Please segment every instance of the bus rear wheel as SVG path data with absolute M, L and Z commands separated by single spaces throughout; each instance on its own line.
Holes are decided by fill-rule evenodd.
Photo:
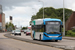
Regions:
M 34 37 L 34 33 L 33 36 L 33 40 L 35 40 Z

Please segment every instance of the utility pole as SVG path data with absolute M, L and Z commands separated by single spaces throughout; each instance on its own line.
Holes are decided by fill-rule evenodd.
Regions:
M 65 12 L 64 9 L 65 11 L 64 6 L 64 0 L 63 1 L 63 36 L 65 36 Z

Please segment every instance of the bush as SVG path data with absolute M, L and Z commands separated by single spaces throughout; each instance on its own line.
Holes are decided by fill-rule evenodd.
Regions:
M 72 29 L 73 32 L 75 32 L 75 29 Z
M 75 37 L 75 31 L 74 33 L 75 29 L 71 30 L 69 30 L 66 32 L 66 36 L 68 36 Z

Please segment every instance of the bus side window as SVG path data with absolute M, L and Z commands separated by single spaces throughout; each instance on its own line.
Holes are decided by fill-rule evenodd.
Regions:
M 40 32 L 44 32 L 44 26 L 42 26 L 44 25 L 40 26 Z
M 44 26 L 42 25 L 33 25 L 32 27 L 32 31 L 33 30 L 36 32 L 44 32 Z

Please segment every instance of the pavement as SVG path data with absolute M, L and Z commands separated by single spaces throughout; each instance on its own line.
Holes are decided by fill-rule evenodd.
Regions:
M 63 37 L 63 39 L 74 40 L 75 40 L 75 37 Z

